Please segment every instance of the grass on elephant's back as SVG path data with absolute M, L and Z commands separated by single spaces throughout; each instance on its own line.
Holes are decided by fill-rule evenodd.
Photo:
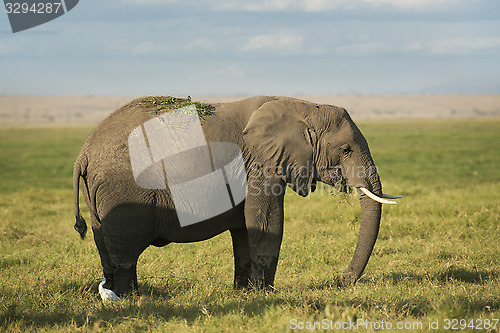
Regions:
M 102 306 L 97 291 L 97 279 L 101 274 L 99 258 L 91 237 L 82 242 L 73 228 L 71 174 L 73 162 L 90 129 L 0 129 L 1 144 L 0 174 L 8 173 L 15 180 L 0 184 L 0 325 L 4 331 L 92 330 L 213 331 L 265 331 L 288 330 L 291 318 L 300 321 L 320 321 L 326 319 L 338 322 L 360 318 L 376 321 L 422 321 L 426 326 L 429 320 L 449 318 L 499 318 L 500 300 L 498 293 L 500 286 L 499 209 L 500 179 L 498 175 L 499 155 L 481 156 L 499 147 L 490 139 L 497 136 L 500 121 L 479 123 L 453 122 L 442 127 L 437 122 L 379 123 L 360 123 L 379 168 L 386 193 L 405 194 L 398 206 L 384 206 L 379 238 L 362 279 L 354 288 L 338 289 L 332 284 L 348 264 L 357 239 L 358 204 L 354 197 L 348 200 L 327 194 L 301 198 L 294 194 L 287 195 L 285 231 L 276 279 L 277 292 L 269 294 L 232 291 L 232 254 L 230 237 L 227 233 L 204 242 L 189 244 L 172 244 L 164 248 L 150 248 L 141 256 L 139 264 L 139 282 L 142 294 L 112 305 Z M 439 157 L 441 144 L 454 149 L 444 159 Z
M 131 108 L 131 112 L 140 110 L 153 116 L 157 116 L 167 112 L 183 108 L 193 104 L 199 117 L 209 116 L 213 113 L 214 109 L 212 105 L 199 102 L 193 102 L 190 97 L 186 98 L 181 98 L 169 96 L 148 96 L 148 97 L 136 99 L 124 107 Z

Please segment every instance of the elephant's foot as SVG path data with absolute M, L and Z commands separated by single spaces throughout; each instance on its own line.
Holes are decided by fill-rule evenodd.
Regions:
M 248 287 L 249 280 L 251 268 L 251 262 L 250 251 L 248 247 L 248 239 L 247 230 L 242 228 L 243 229 L 231 229 L 230 231 L 233 242 L 234 260 L 234 283 L 233 287 L 236 289 L 244 289 Z
M 268 280 L 265 279 L 263 274 L 260 274 L 256 276 L 248 276 L 244 278 L 235 278 L 234 283 L 234 289 L 250 291 L 258 290 L 271 291 L 275 290 L 273 281 Z
M 249 284 L 250 275 L 251 267 L 250 261 L 247 262 L 249 263 L 237 265 L 236 263 L 235 267 L 234 288 L 235 289 L 243 289 L 248 288 Z
M 120 297 L 137 292 L 138 288 L 137 282 L 136 265 L 120 265 L 114 268 L 113 274 L 105 271 L 98 288 L 101 297 L 104 302 L 115 301 L 120 300 Z
M 267 294 L 268 293 L 273 292 L 276 290 L 273 283 L 267 283 L 264 281 L 260 279 L 255 279 L 251 278 L 246 288 L 245 289 L 246 291 L 259 292 L 263 292 Z
M 261 289 L 267 291 L 275 291 L 274 280 L 278 259 L 277 257 L 263 256 L 258 256 L 259 263 L 253 262 L 249 282 L 249 287 L 256 289 Z
M 114 272 L 114 286 L 113 291 L 120 297 L 121 297 L 127 294 L 131 294 L 138 291 L 138 287 L 137 278 L 136 265 L 130 264 L 126 264 L 124 265 L 119 265 L 115 267 Z
M 243 277 L 239 276 L 241 277 L 235 277 L 233 286 L 235 290 L 236 289 L 244 289 L 248 288 L 249 284 L 249 278 L 247 277 Z

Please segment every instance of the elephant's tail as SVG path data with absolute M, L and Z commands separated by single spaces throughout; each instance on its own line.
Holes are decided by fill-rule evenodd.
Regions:
M 77 160 L 74 166 L 73 179 L 74 204 L 74 210 L 75 214 L 76 222 L 74 226 L 75 230 L 81 235 L 81 239 L 85 239 L 87 231 L 87 225 L 85 220 L 80 213 L 79 202 L 79 192 L 80 178 L 82 175 L 82 166 L 79 159 Z

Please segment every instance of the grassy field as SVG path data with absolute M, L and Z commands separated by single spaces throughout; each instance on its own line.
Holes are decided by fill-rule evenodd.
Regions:
M 205 242 L 190 244 L 172 244 L 164 248 L 150 248 L 141 256 L 138 269 L 140 294 L 110 305 L 103 305 L 97 292 L 101 269 L 97 251 L 90 236 L 82 242 L 73 228 L 72 189 L 72 165 L 91 128 L 0 129 L 0 331 L 161 331 L 232 332 L 236 331 L 281 332 L 316 324 L 318 330 L 339 328 L 362 319 L 369 327 L 358 325 L 351 331 L 386 331 L 389 325 L 394 329 L 400 326 L 411 331 L 431 331 L 429 327 L 448 332 L 447 327 L 463 328 L 463 324 L 493 328 L 493 319 L 500 318 L 500 120 L 465 121 L 371 122 L 358 124 L 368 141 L 381 174 L 385 192 L 405 195 L 398 206 L 384 206 L 380 235 L 365 273 L 357 285 L 339 290 L 334 283 L 348 264 L 357 239 L 359 205 L 355 197 L 332 195 L 326 192 L 303 199 L 289 192 L 286 199 L 285 233 L 276 280 L 277 291 L 273 293 L 236 291 L 232 289 L 233 263 L 230 236 L 226 233 Z M 466 326 L 465 331 L 478 331 Z

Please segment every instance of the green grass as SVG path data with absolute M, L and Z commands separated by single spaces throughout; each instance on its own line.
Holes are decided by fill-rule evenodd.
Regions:
M 500 319 L 500 226 L 500 120 L 473 121 L 371 122 L 358 124 L 368 141 L 381 174 L 385 192 L 405 195 L 398 206 L 384 206 L 380 236 L 362 279 L 354 286 L 339 290 L 334 284 L 348 264 L 356 243 L 359 206 L 354 196 L 331 196 L 325 190 L 305 199 L 291 193 L 287 194 L 285 232 L 276 280 L 277 291 L 273 293 L 236 291 L 232 289 L 233 263 L 230 236 L 226 233 L 204 242 L 189 244 L 172 244 L 163 248 L 148 248 L 141 257 L 138 270 L 140 294 L 110 305 L 103 305 L 97 292 L 101 269 L 98 254 L 91 237 L 82 242 L 73 228 L 72 177 L 73 162 L 91 128 L 0 129 L 0 327 L 1 331 L 196 331 L 215 332 L 254 331 L 261 332 L 290 331 L 290 321 L 307 322 L 330 320 L 334 323 L 363 319 L 375 322 L 421 322 L 426 332 L 429 322 L 439 320 L 440 331 L 444 331 L 445 319 Z

